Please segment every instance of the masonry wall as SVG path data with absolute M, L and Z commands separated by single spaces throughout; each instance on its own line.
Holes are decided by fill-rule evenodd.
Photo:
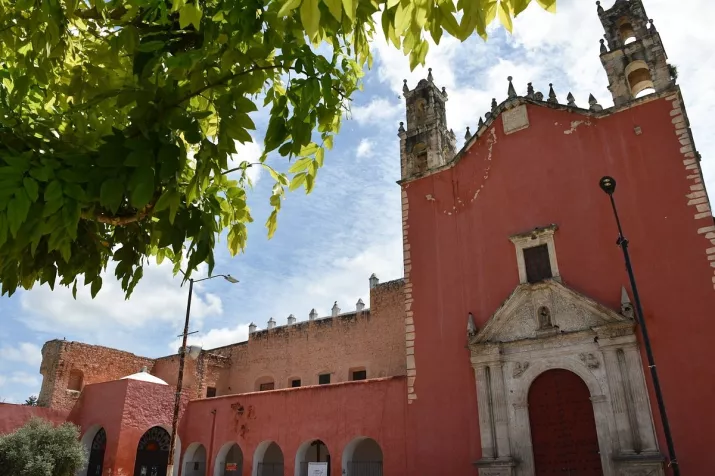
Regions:
M 40 372 L 43 376 L 43 381 L 37 405 L 67 411 L 71 410 L 80 396 L 80 392 L 67 389 L 73 369 L 81 373 L 81 387 L 89 384 L 115 380 L 140 371 L 143 366 L 152 368 L 154 360 L 111 348 L 61 340 L 53 340 L 45 343 L 42 350 L 43 357 Z
M 216 367 L 213 375 L 218 395 L 252 392 L 258 390 L 258 381 L 275 381 L 275 389 L 290 387 L 291 379 L 300 379 L 302 386 L 318 384 L 318 374 L 330 373 L 331 383 L 348 381 L 351 377 L 351 370 L 366 369 L 368 378 L 405 375 L 404 344 L 404 300 L 402 279 L 381 284 L 371 290 L 371 309 L 342 315 L 298 323 L 292 326 L 283 326 L 253 333 L 247 342 L 208 351 L 230 358 L 230 366 L 223 369 Z
M 55 410 L 41 407 L 12 404 L 0 403 L 0 435 L 10 433 L 23 426 L 32 418 L 39 418 L 50 421 L 55 424 L 59 424 L 65 421 L 67 417 L 67 411 Z
M 515 249 L 509 236 L 551 224 L 559 225 L 553 239 L 562 283 L 613 309 L 619 309 L 622 285 L 630 289 L 621 251 L 616 245 L 617 231 L 610 203 L 598 185 L 600 177 L 611 174 L 618 183 L 615 195 L 630 250 L 681 467 L 683 474 L 704 474 L 715 466 L 715 432 L 693 432 L 705 421 L 715 421 L 715 379 L 711 379 L 715 349 L 711 341 L 715 332 L 713 274 L 715 259 L 715 228 L 683 115 L 679 95 L 676 91 L 659 98 L 647 98 L 630 108 L 598 119 L 567 111 L 528 105 L 529 127 L 507 135 L 500 116 L 452 168 L 402 185 L 406 240 L 405 272 L 411 286 L 407 307 L 412 312 L 414 356 L 408 355 L 408 374 L 414 377 L 408 408 L 409 474 L 474 474 L 472 463 L 481 457 L 475 382 L 465 343 L 468 313 L 472 313 L 480 329 L 519 283 Z M 661 430 L 660 448 L 666 452 Z M 653 419 L 661 427 L 656 409 Z M 651 389 L 651 406 L 657 409 Z

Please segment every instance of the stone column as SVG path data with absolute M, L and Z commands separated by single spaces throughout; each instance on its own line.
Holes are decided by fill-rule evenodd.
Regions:
M 507 458 L 511 456 L 509 440 L 507 407 L 503 371 L 503 365 L 500 361 L 490 365 L 491 383 L 492 407 L 494 422 L 495 438 L 497 447 L 496 450 L 496 456 L 500 458 Z
M 633 436 L 629 419 L 625 392 L 624 391 L 623 376 L 621 372 L 615 347 L 604 347 L 603 353 L 610 392 L 613 411 L 615 418 L 620 453 L 634 453 L 633 440 Z
M 623 348 L 627 371 L 633 397 L 634 407 L 634 411 L 638 427 L 637 429 L 642 445 L 642 450 L 646 452 L 653 452 L 657 451 L 657 446 L 653 424 L 652 416 L 642 364 L 639 351 L 636 345 L 631 345 Z
M 495 447 L 495 436 L 493 432 L 492 419 L 491 402 L 489 393 L 489 384 L 487 376 L 487 366 L 483 364 L 477 364 L 475 368 L 476 386 L 478 402 L 479 423 L 481 436 L 482 458 L 496 458 Z

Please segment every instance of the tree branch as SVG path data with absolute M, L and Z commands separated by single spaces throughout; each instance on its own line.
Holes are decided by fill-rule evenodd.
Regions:
M 109 215 L 96 210 L 92 213 L 87 212 L 83 212 L 81 216 L 84 219 L 94 221 L 105 224 L 115 226 L 125 226 L 145 219 L 151 216 L 154 207 L 160 195 L 156 193 L 151 202 L 142 209 L 132 214 L 126 215 Z

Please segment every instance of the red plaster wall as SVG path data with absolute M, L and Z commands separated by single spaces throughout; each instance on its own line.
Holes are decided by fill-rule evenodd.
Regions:
M 63 423 L 66 420 L 68 412 L 60 410 L 55 410 L 47 408 L 14 404 L 0 403 L 0 435 L 10 433 L 21 427 L 33 417 L 38 417 L 49 421 L 55 424 Z
M 319 438 L 326 444 L 331 456 L 331 476 L 341 476 L 343 450 L 350 441 L 359 436 L 374 438 L 382 447 L 385 475 L 399 476 L 406 474 L 404 415 L 405 417 L 406 391 L 404 376 L 391 378 L 252 393 L 192 401 L 188 406 L 181 430 L 182 447 L 187 448 L 193 441 L 202 443 L 212 459 L 206 474 L 213 475 L 213 462 L 222 446 L 231 441 L 238 443 L 244 454 L 243 476 L 251 475 L 254 451 L 260 443 L 267 440 L 275 441 L 283 451 L 285 476 L 293 476 L 295 458 L 300 444 Z M 243 406 L 243 416 L 238 416 L 236 409 Z
M 471 464 L 480 457 L 475 384 L 464 339 L 468 312 L 472 312 L 480 328 L 519 283 L 514 246 L 508 236 L 555 222 L 559 227 L 554 239 L 560 273 L 564 284 L 614 309 L 619 309 L 621 286 L 628 284 L 621 251 L 615 244 L 617 232 L 609 201 L 597 184 L 602 175 L 613 175 L 619 184 L 615 195 L 631 253 L 683 474 L 699 474 L 715 465 L 715 433 L 692 431 L 706 421 L 714 421 L 715 381 L 712 377 L 715 293 L 705 250 L 709 242 L 696 230 L 714 224 L 710 219 L 694 220 L 694 209 L 686 206 L 690 189 L 671 118 L 672 102 L 660 98 L 586 124 L 573 124 L 588 119 L 578 114 L 528 105 L 530 127 L 506 136 L 499 117 L 493 127 L 496 139 L 490 155 L 486 132 L 454 167 L 404 185 L 408 198 L 408 239 L 411 255 L 414 305 L 417 400 L 408 406 L 411 474 L 476 474 Z M 636 125 L 642 129 L 641 136 L 633 132 Z

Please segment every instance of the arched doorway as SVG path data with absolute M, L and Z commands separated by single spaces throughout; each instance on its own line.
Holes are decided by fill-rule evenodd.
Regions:
M 214 476 L 242 476 L 243 460 L 243 454 L 239 445 L 233 442 L 228 442 L 222 446 L 217 455 L 214 467 Z
M 253 476 L 284 476 L 284 460 L 281 448 L 274 441 L 264 441 L 258 445 L 254 453 Z
M 343 470 L 343 474 L 347 476 L 383 476 L 383 454 L 380 446 L 374 439 L 366 437 L 358 437 L 351 441 L 344 449 L 342 458 Z
M 169 433 L 162 427 L 156 426 L 149 429 L 141 438 L 137 447 L 134 476 L 166 476 L 167 467 L 171 438 Z
M 100 427 L 96 432 L 89 448 L 89 455 L 86 474 L 88 476 L 101 476 L 102 474 L 104 457 L 107 440 L 105 429 Z
M 593 409 L 588 388 L 583 380 L 572 372 L 561 369 L 553 369 L 543 373 L 534 380 L 529 390 L 528 405 L 535 470 L 535 476 L 577 476 L 602 476 L 603 472 L 602 468 Z
M 184 456 L 183 465 L 184 469 L 182 475 L 185 476 L 206 476 L 206 467 L 207 455 L 205 447 L 200 443 L 193 443 L 188 446 Z
M 295 476 L 308 476 L 309 463 L 314 462 L 327 462 L 328 466 L 328 474 L 330 474 L 330 453 L 325 443 L 318 439 L 304 442 L 299 448 L 296 454 L 295 463 Z

